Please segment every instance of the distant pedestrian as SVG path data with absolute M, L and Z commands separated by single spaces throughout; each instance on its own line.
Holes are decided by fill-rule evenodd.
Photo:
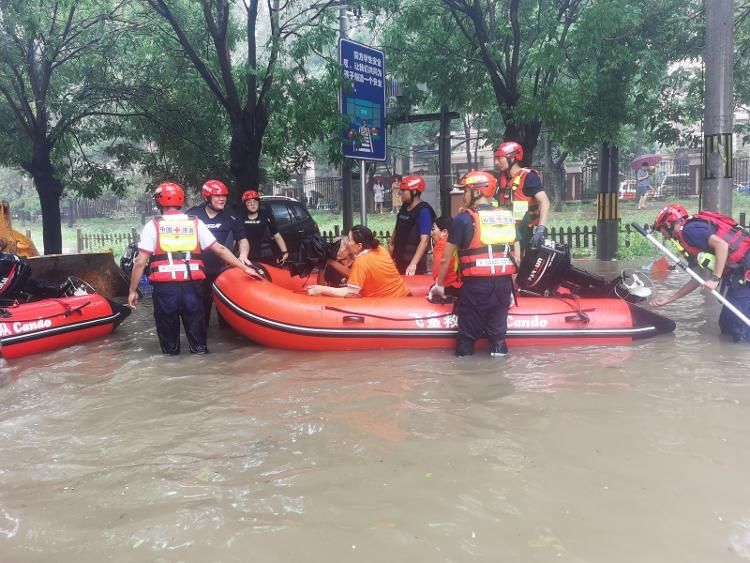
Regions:
M 375 213 L 382 213 L 383 211 L 384 191 L 384 187 L 381 181 L 379 179 L 373 186 L 374 197 L 374 201 Z
M 636 193 L 638 198 L 637 209 L 646 209 L 646 202 L 651 189 L 649 168 L 648 163 L 643 162 L 640 169 L 636 173 Z

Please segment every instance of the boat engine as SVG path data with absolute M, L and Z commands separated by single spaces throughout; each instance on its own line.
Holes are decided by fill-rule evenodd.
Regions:
M 590 297 L 602 297 L 617 296 L 632 302 L 641 301 L 652 294 L 651 281 L 645 274 L 631 270 L 626 270 L 609 282 L 601 275 L 572 266 L 569 247 L 547 238 L 541 246 L 528 248 L 519 266 L 517 280 L 518 285 L 526 294 L 547 295 L 554 294 L 561 286 L 576 295 Z

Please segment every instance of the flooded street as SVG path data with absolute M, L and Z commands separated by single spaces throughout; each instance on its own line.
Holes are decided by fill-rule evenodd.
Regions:
M 473 358 L 457 360 L 448 350 L 303 353 L 264 349 L 212 325 L 209 356 L 160 357 L 148 299 L 110 338 L 39 357 L 17 360 L 0 368 L 0 557 L 2 561 L 99 562 L 103 561 L 458 562 L 463 561 L 661 563 L 750 561 L 750 439 L 750 348 L 718 339 L 718 305 L 696 293 L 662 311 L 677 322 L 677 333 L 618 347 L 514 348 L 506 359 L 491 359 L 481 352 Z M 664 284 L 672 291 L 687 279 L 674 273 Z

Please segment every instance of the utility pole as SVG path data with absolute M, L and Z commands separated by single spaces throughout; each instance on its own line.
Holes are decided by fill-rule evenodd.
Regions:
M 439 187 L 440 208 L 442 216 L 450 216 L 450 192 L 452 188 L 451 183 L 451 153 L 450 130 L 451 113 L 450 113 L 447 105 L 442 105 L 440 113 L 439 142 Z
M 607 143 L 602 143 L 600 147 L 599 164 L 599 181 L 597 197 L 597 260 L 611 260 L 616 257 L 618 242 L 619 217 L 618 210 L 619 150 L 617 146 L 612 146 Z
M 705 85 L 703 175 L 701 194 L 701 208 L 731 216 L 732 211 L 733 139 L 733 28 L 734 0 L 705 0 L 705 45 L 704 50 L 705 72 Z
M 352 183 L 352 171 L 350 159 L 344 157 L 341 167 L 341 204 L 343 231 L 345 234 L 349 232 L 353 225 Z M 339 6 L 339 26 L 340 38 L 344 39 L 347 38 L 347 10 L 345 5 Z

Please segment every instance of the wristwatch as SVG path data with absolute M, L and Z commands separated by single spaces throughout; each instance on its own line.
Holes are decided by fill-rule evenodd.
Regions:
M 721 277 L 716 275 L 712 273 L 710 277 L 710 281 L 720 282 L 721 281 Z

